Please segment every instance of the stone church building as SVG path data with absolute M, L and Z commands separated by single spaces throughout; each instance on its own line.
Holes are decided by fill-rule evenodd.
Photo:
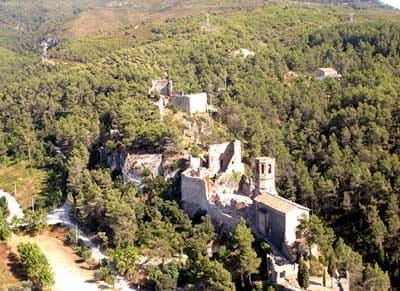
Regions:
M 182 173 L 181 182 L 181 190 L 183 207 L 189 215 L 193 215 L 199 210 L 207 211 L 219 231 L 230 231 L 234 229 L 241 218 L 245 219 L 252 229 L 255 235 L 265 239 L 271 247 L 273 253 L 268 256 L 268 273 L 273 282 L 280 284 L 285 278 L 296 277 L 298 269 L 291 248 L 300 242 L 297 232 L 300 217 L 309 217 L 309 209 L 282 197 L 278 195 L 275 186 L 275 159 L 268 157 L 256 157 L 255 180 L 244 175 L 244 165 L 241 160 L 241 148 L 240 141 L 236 140 L 223 144 L 209 145 L 208 158 L 204 166 L 199 162 L 191 163 L 191 167 Z M 238 175 L 242 176 L 239 184 L 235 179 Z

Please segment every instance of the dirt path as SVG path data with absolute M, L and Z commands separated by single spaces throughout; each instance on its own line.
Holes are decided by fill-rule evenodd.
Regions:
M 3 290 L 7 290 L 7 288 L 20 283 L 20 281 L 13 273 L 11 269 L 11 265 L 9 259 L 10 254 L 11 256 L 11 251 L 9 246 L 5 243 L 4 242 L 0 243 L 0 290 L 5 289 Z
M 81 258 L 77 256 L 71 248 L 64 245 L 61 239 L 57 238 L 45 233 L 44 234 L 33 237 L 18 235 L 14 235 L 9 242 L 12 250 L 17 254 L 16 246 L 21 242 L 33 242 L 38 244 L 49 261 L 55 274 L 56 283 L 52 290 L 60 291 L 69 290 L 79 290 L 92 291 L 99 290 L 98 285 L 93 280 L 93 271 L 89 270 L 86 264 L 81 262 Z

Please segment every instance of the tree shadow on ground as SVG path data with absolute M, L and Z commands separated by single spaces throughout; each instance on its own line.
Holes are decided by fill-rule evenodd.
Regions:
M 11 253 L 11 251 L 8 256 L 8 265 L 11 271 L 15 277 L 21 281 L 24 281 L 28 279 L 27 276 L 25 269 L 23 265 L 20 261 L 18 257 L 15 253 Z

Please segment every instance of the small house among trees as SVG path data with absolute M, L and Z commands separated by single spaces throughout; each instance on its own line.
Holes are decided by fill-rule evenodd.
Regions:
M 317 79 L 322 80 L 326 79 L 327 78 L 339 79 L 342 77 L 335 69 L 331 68 L 317 68 L 314 72 L 315 75 Z

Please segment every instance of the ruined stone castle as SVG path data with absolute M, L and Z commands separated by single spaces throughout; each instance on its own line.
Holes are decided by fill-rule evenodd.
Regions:
M 192 217 L 197 211 L 204 211 L 208 213 L 219 231 L 230 231 L 234 229 L 241 218 L 245 219 L 256 235 L 265 239 L 271 245 L 272 253 L 268 258 L 268 272 L 270 277 L 275 283 L 279 283 L 286 278 L 296 276 L 298 268 L 291 250 L 299 241 L 297 230 L 300 217 L 309 217 L 309 209 L 282 197 L 278 195 L 275 186 L 275 159 L 268 157 L 256 157 L 255 180 L 245 175 L 245 168 L 241 158 L 241 142 L 237 140 L 228 143 L 208 145 L 208 159 L 191 158 L 190 167 L 181 174 L 181 189 L 183 208 Z
M 182 92 L 176 94 L 173 90 L 173 85 L 172 81 L 168 77 L 165 79 L 157 80 L 153 80 L 151 84 L 148 89 L 148 94 L 150 95 L 155 93 L 159 95 L 159 99 L 156 103 L 158 107 L 162 110 L 169 103 L 174 105 L 178 108 L 190 114 L 201 113 L 207 112 L 208 108 L 208 100 L 207 93 L 202 92 L 200 93 L 196 93 L 186 94 Z

